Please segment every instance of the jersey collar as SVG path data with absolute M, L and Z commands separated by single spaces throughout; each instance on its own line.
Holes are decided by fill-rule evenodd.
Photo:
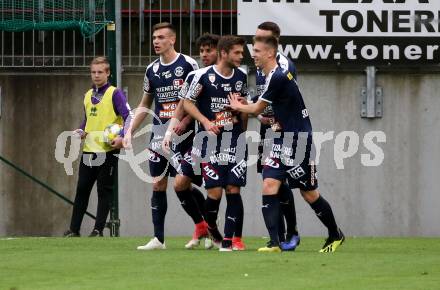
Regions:
M 177 53 L 176 57 L 169 63 L 163 63 L 162 57 L 160 57 L 160 64 L 164 66 L 169 66 L 175 63 L 180 56 L 180 53 Z
M 233 68 L 232 73 L 229 77 L 224 76 L 218 71 L 217 70 L 215 65 L 212 65 L 213 69 L 215 72 L 217 74 L 223 78 L 225 79 L 229 79 L 233 78 L 233 77 L 235 73 L 235 68 Z

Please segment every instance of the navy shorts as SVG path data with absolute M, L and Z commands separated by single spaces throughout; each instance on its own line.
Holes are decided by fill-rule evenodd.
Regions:
M 244 187 L 246 184 L 246 179 L 247 169 L 246 158 L 236 162 L 234 155 L 229 155 L 228 153 L 218 154 L 212 154 L 210 159 L 208 155 L 202 161 L 202 158 L 189 152 L 186 153 L 181 163 L 181 174 L 191 178 L 196 185 L 203 184 L 206 189 L 221 187 L 225 188 L 228 185 L 234 185 L 240 187 Z M 193 149 L 193 153 L 198 151 L 197 149 Z
M 246 186 L 247 162 L 247 147 L 245 142 L 239 141 L 241 131 L 241 130 L 231 132 L 231 136 L 221 134 L 214 140 L 205 139 L 200 142 L 195 141 L 191 153 L 191 157 L 186 160 L 191 162 L 192 169 L 197 175 L 200 171 L 203 178 L 204 186 L 207 189 L 218 187 L 226 188 L 226 186 L 231 185 L 241 187 Z M 187 161 L 182 168 L 183 175 L 191 176 L 191 169 L 188 165 Z M 230 140 L 223 140 L 224 136 L 230 138 Z M 241 142 L 240 145 L 236 143 Z
M 263 167 L 263 179 L 267 178 L 271 178 L 279 180 L 283 182 L 287 180 L 291 188 L 299 188 L 300 190 L 307 191 L 318 189 L 317 170 L 313 159 L 311 159 L 311 152 L 312 144 L 310 139 L 303 152 L 296 152 L 296 143 L 286 146 L 275 141 L 272 145 L 268 155 L 264 158 Z M 295 159 L 295 155 L 298 155 L 298 160 Z
M 152 177 L 157 177 L 162 175 L 166 176 L 175 177 L 178 172 L 180 172 L 181 162 L 183 158 L 183 154 L 191 149 L 192 143 L 192 138 L 189 138 L 177 145 L 173 143 L 171 149 L 170 156 L 167 158 L 155 151 L 155 150 L 159 149 L 162 143 L 162 138 L 156 140 L 153 135 L 150 142 L 149 154 L 148 158 L 149 162 L 150 173 Z
M 156 177 L 160 176 L 164 174 L 164 177 L 170 176 L 171 177 L 175 177 L 177 171 L 180 165 L 181 155 L 179 152 L 175 153 L 171 159 L 172 160 L 178 160 L 175 162 L 173 161 L 169 162 L 167 158 L 156 152 L 149 149 L 149 157 L 148 155 L 149 163 L 150 173 L 152 177 Z
M 195 165 L 194 159 L 192 157 L 191 150 L 190 150 L 185 153 L 180 163 L 180 169 L 178 172 L 178 174 L 188 177 L 191 179 L 192 183 L 200 187 L 203 183 L 203 178 L 202 178 L 200 166 L 199 167 L 197 171 L 194 167 Z
M 308 160 L 296 165 L 292 166 L 288 166 L 284 164 L 278 159 L 268 157 L 265 161 L 262 176 L 263 174 L 263 179 L 267 178 L 271 178 L 279 180 L 283 182 L 287 179 L 290 188 L 298 188 L 304 191 L 309 191 L 314 190 L 318 188 L 317 172 L 316 165 Z
M 204 184 L 205 188 L 208 189 L 217 187 L 221 187 L 226 188 L 226 186 L 231 185 L 240 187 L 244 187 L 246 184 L 247 167 L 246 160 L 242 160 L 238 162 L 233 162 L 226 164 L 222 164 L 210 162 L 201 163 L 201 167 Z

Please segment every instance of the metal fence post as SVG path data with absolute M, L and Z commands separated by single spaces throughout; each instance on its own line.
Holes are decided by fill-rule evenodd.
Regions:
M 116 12 L 116 2 L 121 0 L 107 0 L 106 6 L 107 10 L 107 20 L 111 22 L 107 26 L 107 46 L 107 56 L 109 60 L 111 69 L 110 83 L 116 86 L 118 85 L 118 74 L 117 72 L 118 68 L 116 58 L 117 60 L 116 29 L 115 18 Z M 113 197 L 110 209 L 110 219 L 108 225 L 110 229 L 110 236 L 119 236 L 119 224 L 120 226 L 118 203 L 118 173 L 117 169 L 114 175 L 114 179 L 115 178 L 113 190 Z M 120 2 L 118 6 L 120 7 Z

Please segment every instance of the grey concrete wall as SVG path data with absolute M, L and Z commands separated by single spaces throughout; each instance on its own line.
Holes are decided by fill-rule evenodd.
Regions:
M 6 195 L 4 185 L 6 181 L 5 182 L 4 170 L 4 166 L 1 161 L 0 164 L 0 233 L 4 233 L 6 230 L 6 219 L 7 221 L 6 212 Z M 0 94 L 0 154 L 3 152 L 3 145 L 4 141 L 3 132 L 3 124 L 1 116 L 2 112 L 1 106 L 3 101 L 1 96 Z M 2 88 L 0 84 L 0 86 L 0 93 L 1 94 L 1 90 Z
M 363 75 L 328 75 L 318 74 L 301 76 L 301 85 L 316 131 L 326 131 L 333 130 L 337 132 L 348 130 L 356 131 L 362 138 L 368 131 L 379 130 L 385 132 L 387 140 L 386 144 L 381 144 L 385 155 L 384 163 L 378 167 L 366 167 L 361 165 L 359 153 L 367 153 L 360 145 L 360 152 L 345 162 L 345 170 L 337 170 L 333 160 L 334 155 L 332 146 L 324 146 L 319 173 L 322 191 L 332 202 L 338 220 L 343 228 L 352 235 L 440 235 L 440 228 L 436 221 L 440 218 L 438 207 L 440 199 L 437 193 L 440 184 L 436 176 L 440 156 L 437 147 L 439 136 L 437 128 L 439 124 L 438 108 L 440 104 L 438 94 L 440 86 L 438 75 L 396 74 L 378 74 L 378 85 L 384 88 L 384 118 L 369 120 L 359 118 L 359 87 L 364 84 Z M 317 234 L 317 229 L 313 226 L 310 233 Z M 302 217 L 300 212 L 299 217 L 301 222 Z
M 377 78 L 384 91 L 384 116 L 380 119 L 369 120 L 360 118 L 360 87 L 365 85 L 364 75 L 360 73 L 322 73 L 300 72 L 299 82 L 309 110 L 314 130 L 323 132 L 334 131 L 334 140 L 323 143 L 318 167 L 320 190 L 332 205 L 338 222 L 348 236 L 440 236 L 440 228 L 438 224 L 440 199 L 438 192 L 440 180 L 437 176 L 440 154 L 437 149 L 440 137 L 439 106 L 440 74 L 383 73 L 379 71 Z M 74 166 L 74 176 L 68 176 L 64 173 L 63 166 L 55 161 L 54 152 L 56 138 L 59 133 L 77 127 L 82 115 L 82 94 L 89 87 L 88 75 L 78 75 L 8 76 L 0 74 L 0 84 L 4 89 L 3 113 L 0 123 L 2 142 L 0 153 L 74 199 L 78 162 Z M 6 167 L 0 165 L 1 180 L 0 191 L 3 195 L 0 217 L 0 235 L 60 235 L 69 223 L 71 208 Z M 139 180 L 126 161 L 120 161 L 120 176 L 119 180 L 121 228 L 121 235 L 152 235 L 152 228 L 150 208 L 151 185 Z M 248 184 L 243 193 L 245 208 L 244 234 L 255 236 L 267 235 L 261 215 L 261 180 L 252 166 L 248 172 Z M 181 209 L 173 191 L 168 191 L 168 212 L 166 222 L 166 235 L 190 235 L 193 227 L 190 220 Z M 365 134 L 371 131 L 384 131 L 387 143 L 377 143 L 384 153 L 383 164 L 375 167 L 365 167 L 361 161 L 361 154 L 371 153 L 362 143 Z M 344 169 L 338 169 L 335 160 L 335 139 L 342 131 L 355 131 L 360 139 L 359 150 L 351 157 L 344 160 Z M 326 232 L 299 194 L 295 192 L 299 228 L 302 235 L 325 236 Z M 142 73 L 124 73 L 123 84 L 129 88 L 129 103 L 135 108 L 142 93 Z M 135 152 L 143 151 L 146 141 L 146 135 L 135 140 L 134 147 Z M 92 221 L 86 217 L 82 232 L 86 235 L 90 230 Z M 93 192 L 89 210 L 95 213 L 96 195 Z M 252 120 L 250 126 L 256 128 L 256 121 Z
M 58 134 L 66 130 L 71 130 L 79 126 L 83 113 L 82 105 L 83 93 L 89 86 L 88 74 L 68 74 L 62 75 L 46 74 L 42 73 L 38 75 L 11 75 L 1 74 L 0 79 L 0 84 L 3 88 L 3 114 L 0 120 L 3 131 L 2 136 L 3 147 L 0 153 L 21 168 L 58 191 L 67 195 L 70 199 L 74 199 L 78 162 L 74 166 L 75 172 L 73 176 L 68 176 L 64 173 L 62 165 L 56 162 L 54 153 L 56 141 Z M 2 164 L 2 190 L 4 197 L 1 216 L 6 217 L 2 224 L 2 235 L 60 235 L 67 227 L 71 212 L 71 208 L 61 200 L 52 195 L 48 191 L 12 169 Z

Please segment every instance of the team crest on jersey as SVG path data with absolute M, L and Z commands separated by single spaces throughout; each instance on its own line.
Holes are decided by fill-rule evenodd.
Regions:
M 235 90 L 237 91 L 241 91 L 243 86 L 243 82 L 241 81 L 237 81 L 235 84 Z
M 173 85 L 178 88 L 182 86 L 183 82 L 184 82 L 183 79 L 177 79 L 173 80 Z
M 159 68 L 159 63 L 155 63 L 153 66 L 153 68 L 152 68 L 154 73 L 158 73 L 157 72 Z
M 214 83 L 216 79 L 215 74 L 210 74 L 209 73 L 208 78 L 211 83 Z
M 184 74 L 184 70 L 183 67 L 179 66 L 175 68 L 174 73 L 176 77 L 180 77 Z

